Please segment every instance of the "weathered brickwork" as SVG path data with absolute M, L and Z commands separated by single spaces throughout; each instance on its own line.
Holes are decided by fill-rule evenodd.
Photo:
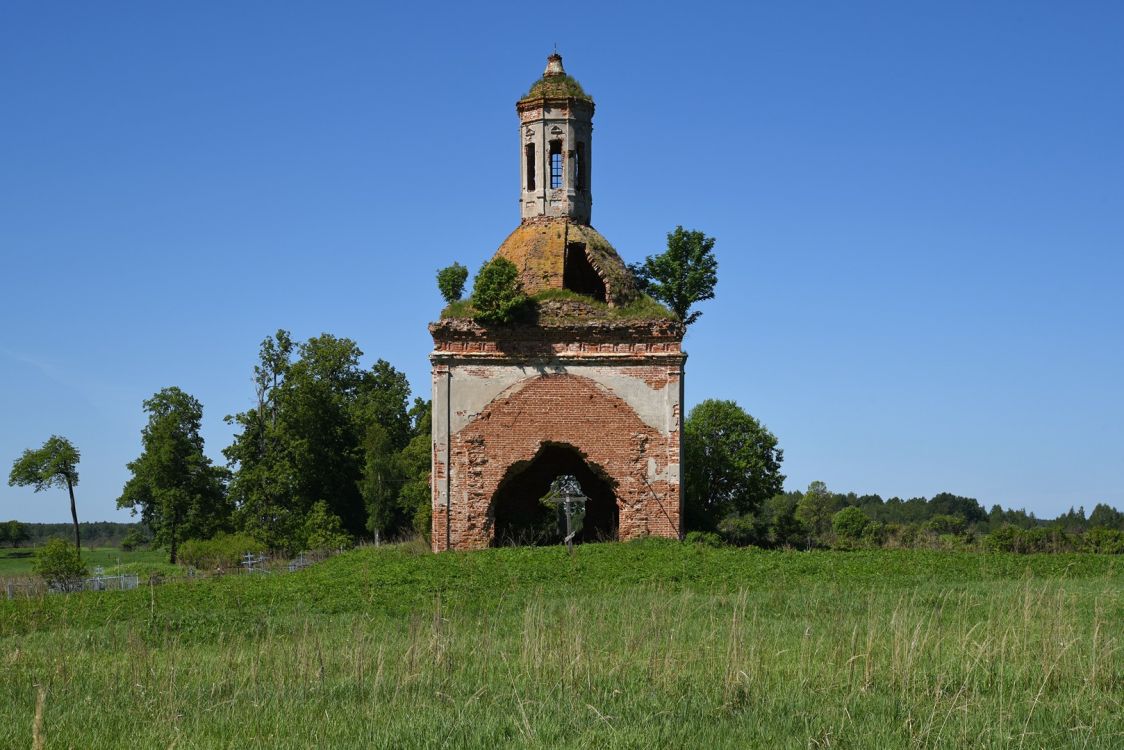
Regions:
M 430 326 L 435 340 L 434 362 L 433 550 L 482 548 L 494 543 L 494 497 L 502 482 L 549 443 L 573 447 L 594 472 L 610 479 L 618 510 L 618 539 L 630 539 L 648 535 L 677 537 L 681 530 L 680 406 L 684 356 L 680 350 L 681 331 L 675 324 L 600 324 L 592 326 L 525 327 L 497 334 L 465 321 L 447 321 Z
M 464 317 L 430 324 L 433 343 L 432 543 L 434 550 L 483 548 L 498 541 L 519 540 L 526 531 L 536 540 L 548 539 L 555 519 L 537 502 L 560 474 L 581 475 L 589 499 L 583 539 L 679 536 L 681 529 L 681 411 L 683 378 L 682 325 L 654 310 L 650 320 L 625 319 L 630 304 L 641 300 L 635 278 L 609 243 L 590 224 L 593 101 L 563 69 L 561 56 L 552 53 L 542 77 L 518 103 L 521 168 L 520 203 L 523 223 L 502 243 L 495 256 L 514 263 L 525 293 L 538 296 L 531 323 L 485 328 Z M 541 294 L 554 290 L 569 291 L 559 299 Z

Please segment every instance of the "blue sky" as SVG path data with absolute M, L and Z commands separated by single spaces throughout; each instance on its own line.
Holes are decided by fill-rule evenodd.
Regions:
M 539 75 L 554 44 L 597 103 L 593 157 L 593 223 L 629 262 L 658 251 L 676 223 L 714 235 L 720 266 L 717 296 L 687 335 L 689 405 L 706 398 L 734 399 L 779 436 L 789 490 L 823 479 L 832 489 L 908 497 L 946 490 L 1047 515 L 1104 501 L 1124 509 L 1124 96 L 1124 5 L 1114 2 L 942 2 L 608 4 L 569 3 L 552 12 L 523 4 L 287 3 L 7 2 L 0 9 L 0 454 L 5 470 L 21 451 L 59 432 L 81 448 L 80 518 L 127 520 L 114 502 L 140 449 L 141 400 L 174 384 L 202 400 L 208 453 L 218 461 L 232 434 L 221 418 L 251 404 L 251 370 L 260 340 L 282 326 L 301 339 L 324 332 L 356 339 L 368 364 L 380 356 L 406 372 L 416 393 L 429 396 L 427 324 L 441 308 L 433 273 L 456 259 L 475 270 L 518 223 L 518 143 L 514 102 Z M 67 521 L 65 492 L 34 493 L 0 484 L 0 519 Z

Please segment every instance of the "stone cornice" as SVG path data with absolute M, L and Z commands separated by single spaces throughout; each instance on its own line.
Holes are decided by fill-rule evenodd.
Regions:
M 688 355 L 683 352 L 646 353 L 564 352 L 513 350 L 498 352 L 460 352 L 436 350 L 429 355 L 433 365 L 508 365 L 513 364 L 533 366 L 539 365 L 564 366 L 654 365 L 681 368 L 686 360 Z
M 549 106 L 576 110 L 587 107 L 591 116 L 595 110 L 595 103 L 589 99 L 573 96 L 558 96 L 536 96 L 520 99 L 516 104 L 517 112 L 522 115 L 528 112 L 533 112 L 544 109 Z
M 527 326 L 484 327 L 466 319 L 451 319 L 429 324 L 435 347 L 429 358 L 435 364 L 476 364 L 522 362 L 549 362 L 561 364 L 653 364 L 681 366 L 687 357 L 681 347 L 683 330 L 679 322 L 663 320 L 629 321 L 584 321 L 579 323 Z

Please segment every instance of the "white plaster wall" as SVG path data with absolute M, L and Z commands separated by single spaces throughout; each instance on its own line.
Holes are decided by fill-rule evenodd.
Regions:
M 678 429 L 677 419 L 680 391 L 677 382 L 665 383 L 659 387 L 652 387 L 641 378 L 622 373 L 620 368 L 609 366 L 562 365 L 529 367 L 523 366 L 485 366 L 476 365 L 468 367 L 451 366 L 450 399 L 450 434 L 454 434 L 470 423 L 494 400 L 502 394 L 514 393 L 532 379 L 544 374 L 569 374 L 587 378 L 597 383 L 629 404 L 643 422 L 664 435 Z M 437 386 L 434 397 L 435 419 L 438 405 Z

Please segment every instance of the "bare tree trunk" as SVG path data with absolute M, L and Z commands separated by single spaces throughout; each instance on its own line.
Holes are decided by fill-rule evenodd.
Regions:
M 67 487 L 69 492 L 70 502 L 70 506 L 74 529 L 75 545 L 80 554 L 80 538 L 78 516 L 77 518 L 76 507 L 73 485 L 69 477 L 67 477 Z
M 171 525 L 170 544 L 170 563 L 174 565 L 177 563 L 178 550 L 177 538 L 178 517 L 173 513 Z

